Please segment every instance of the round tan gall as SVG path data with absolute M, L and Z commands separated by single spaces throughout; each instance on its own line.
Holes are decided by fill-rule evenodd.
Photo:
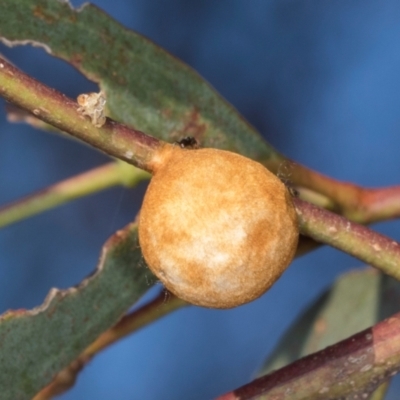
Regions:
M 288 190 L 280 180 L 259 163 L 234 153 L 215 149 L 184 150 L 168 146 L 159 156 L 154 166 L 154 174 L 145 195 L 139 219 L 139 241 L 145 261 L 153 272 L 173 294 L 195 305 L 216 308 L 230 308 L 252 301 L 264 293 L 280 276 L 290 263 L 296 250 L 299 234 L 296 213 Z

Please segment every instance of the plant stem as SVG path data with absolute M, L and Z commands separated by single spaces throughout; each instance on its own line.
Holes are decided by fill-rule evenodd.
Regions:
M 348 218 L 363 223 L 371 223 L 396 218 L 400 217 L 400 186 L 389 187 L 376 189 L 364 189 L 364 193 L 361 197 L 361 202 L 357 210 L 352 213 L 347 211 L 346 215 Z
M 383 383 L 376 389 L 368 400 L 384 400 L 388 390 L 389 386 L 389 381 L 387 381 Z
M 332 346 L 303 358 L 281 369 L 257 379 L 250 383 L 220 397 L 216 400 L 247 400 L 251 399 L 312 400 L 348 398 L 367 398 L 379 385 L 398 372 L 400 368 L 400 312 L 370 328 Z
M 119 161 L 112 162 L 60 182 L 0 208 L 0 228 L 16 222 L 22 220 L 70 201 L 111 187 L 120 184 L 125 184 L 131 186 L 150 176 L 147 173 L 130 165 Z
M 164 145 L 162 141 L 147 135 L 140 131 L 128 127 L 108 119 L 106 123 L 101 128 L 96 127 L 87 119 L 78 113 L 78 106 L 76 102 L 30 77 L 0 57 L 0 95 L 10 102 L 30 112 L 40 119 L 99 149 L 108 154 L 148 171 L 150 170 L 149 164 L 156 149 Z
M 156 298 L 136 311 L 126 315 L 113 327 L 105 332 L 91 345 L 81 354 L 86 357 L 92 357 L 107 347 L 124 337 L 164 316 L 176 310 L 189 305 L 188 303 L 170 293 L 163 290 Z
M 65 96 L 30 77 L 0 57 L 0 96 L 21 108 L 28 111 L 41 120 L 93 146 L 110 155 L 125 161 L 147 171 L 151 170 L 150 164 L 155 150 L 166 143 L 141 132 L 110 120 L 100 128 L 95 127 L 90 121 L 77 112 L 78 104 Z M 350 183 L 337 181 L 309 169 L 299 164 L 278 157 L 275 161 L 266 162 L 269 168 L 277 173 L 283 164 L 289 179 L 297 186 L 307 188 L 319 194 L 319 198 L 309 192 L 307 197 L 315 199 L 327 208 L 331 209 L 361 223 L 369 223 L 400 216 L 400 186 L 378 189 L 366 189 Z
M 107 153 L 145 170 L 151 170 L 151 163 L 155 154 L 155 150 L 167 144 L 136 130 L 131 129 L 113 121 L 108 120 L 104 126 L 97 128 L 89 121 L 80 115 L 77 110 L 77 103 L 28 76 L 4 60 L 0 57 L 0 95 L 22 108 L 26 109 L 42 120 L 102 150 Z M 334 214 L 323 210 L 295 198 L 302 233 L 320 242 L 328 244 L 347 252 L 376 267 L 395 278 L 400 280 L 400 254 L 399 245 L 393 241 Z M 353 189 L 352 202 L 358 202 L 360 190 Z M 378 195 L 370 204 L 386 202 Z M 343 187 L 353 187 L 349 184 L 343 183 Z M 397 198 L 397 188 L 392 188 Z M 396 212 L 396 208 L 391 212 Z
M 400 247 L 399 243 L 372 230 L 366 227 L 350 221 L 343 217 L 298 199 L 294 198 L 294 203 L 298 216 L 301 233 L 312 238 L 318 242 L 324 243 L 343 251 L 377 268 L 396 279 L 400 281 Z
M 281 165 L 276 161 L 267 160 L 264 164 L 284 180 L 287 180 L 295 185 L 299 190 L 301 198 L 341 214 L 354 221 L 364 224 L 400 217 L 400 185 L 383 188 L 364 188 L 349 182 L 342 182 L 312 170 L 302 165 L 289 160 L 281 161 Z

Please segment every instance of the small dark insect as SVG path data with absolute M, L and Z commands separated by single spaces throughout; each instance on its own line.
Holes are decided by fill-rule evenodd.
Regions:
M 181 140 L 174 142 L 177 144 L 182 148 L 196 149 L 199 147 L 199 143 L 198 142 L 194 137 L 188 136 L 184 138 L 181 139 Z
M 285 184 L 288 190 L 292 197 L 299 197 L 299 193 L 297 189 L 290 183 L 288 183 L 286 182 Z

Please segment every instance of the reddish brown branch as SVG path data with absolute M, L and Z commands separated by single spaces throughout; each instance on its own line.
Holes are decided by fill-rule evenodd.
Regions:
M 311 204 L 295 198 L 294 202 L 298 216 L 301 233 L 321 243 L 327 244 L 360 259 L 366 263 L 375 267 L 398 280 L 400 280 L 400 247 L 399 243 L 366 227 L 350 221 L 343 217 L 326 210 L 322 209 Z
M 41 120 L 111 155 L 143 169 L 149 171 L 149 165 L 155 149 L 165 144 L 165 143 L 140 131 L 128 127 L 108 119 L 105 125 L 100 128 L 95 127 L 92 123 L 78 112 L 78 104 L 65 96 L 30 77 L 0 57 L 0 96 L 21 108 L 28 111 Z M 305 187 L 326 196 L 327 207 L 336 211 L 353 220 L 363 223 L 369 223 L 400 216 L 400 186 L 380 189 L 365 189 L 353 184 L 332 179 L 293 162 L 283 160 L 279 158 L 274 161 L 269 160 L 266 164 L 273 170 L 278 171 L 282 162 L 287 166 L 289 178 L 296 185 Z
M 218 400 L 278 399 L 283 400 L 311 400 L 347 398 L 348 395 L 359 396 L 351 398 L 366 398 L 383 382 L 400 370 L 400 313 L 368 329 L 323 350 L 303 358 L 279 370 L 258 379 L 218 398 Z
M 376 222 L 400 217 L 400 185 L 383 188 L 364 188 L 352 183 L 339 181 L 312 170 L 300 164 L 287 160 L 284 164 L 286 172 L 282 178 L 287 179 L 300 188 L 306 188 L 323 197 L 318 200 L 317 204 L 343 215 L 349 219 L 364 224 L 368 224 Z M 271 166 L 267 163 L 269 168 L 278 171 L 280 167 L 278 163 Z M 312 197 L 306 195 L 303 199 L 313 202 Z
M 366 224 L 386 220 L 400 217 L 400 185 L 391 187 L 376 189 L 364 189 L 360 202 L 357 213 L 347 215 L 350 219 L 359 221 Z
M 155 149 L 163 145 L 163 142 L 144 133 L 108 119 L 106 123 L 101 128 L 96 127 L 86 118 L 81 115 L 77 110 L 79 106 L 76 102 L 30 77 L 0 57 L 0 96 L 20 107 L 31 112 L 34 116 L 112 156 L 116 157 L 145 170 L 149 170 L 149 164 Z

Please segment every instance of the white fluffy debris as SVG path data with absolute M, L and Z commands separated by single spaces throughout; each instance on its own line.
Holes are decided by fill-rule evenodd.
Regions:
M 95 93 L 81 94 L 77 97 L 77 101 L 80 107 L 77 110 L 81 115 L 90 117 L 93 125 L 97 127 L 100 127 L 104 125 L 106 121 L 106 117 L 104 112 L 106 101 L 105 93 L 101 90 L 99 93 Z

